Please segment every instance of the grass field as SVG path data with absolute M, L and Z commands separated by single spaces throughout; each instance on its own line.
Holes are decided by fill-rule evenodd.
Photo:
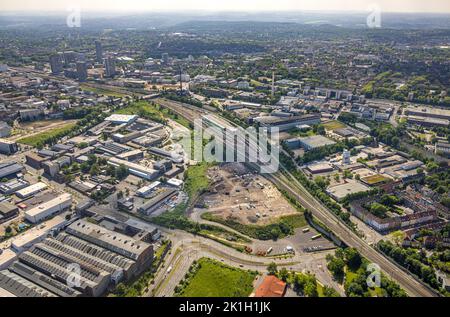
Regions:
M 190 166 L 187 170 L 185 176 L 186 177 L 185 184 L 185 190 L 189 196 L 191 201 L 195 201 L 201 193 L 209 187 L 209 180 L 206 175 L 206 173 L 211 164 L 204 162 L 194 166 Z
M 66 135 L 71 132 L 71 131 L 76 125 L 76 123 L 71 123 L 64 126 L 47 131 L 31 136 L 22 138 L 16 141 L 19 143 L 31 146 L 36 147 L 39 145 L 43 145 L 50 140 L 54 138 L 60 138 Z
M 179 296 L 184 297 L 248 297 L 253 290 L 253 282 L 257 273 L 242 270 L 240 269 L 231 267 L 210 259 L 203 258 L 198 261 L 198 266 L 191 274 L 182 284 Z
M 330 130 L 332 131 L 344 128 L 347 127 L 344 124 L 338 121 L 329 121 L 331 122 L 324 123 L 323 126 L 324 126 L 326 130 Z
M 184 126 L 185 127 L 190 128 L 189 122 L 184 118 L 172 113 L 168 109 L 143 101 L 133 103 L 133 104 L 116 112 L 118 114 L 138 115 L 144 118 L 158 122 L 162 123 L 166 121 L 166 119 L 171 119 Z
M 99 95 L 105 95 L 105 96 L 121 98 L 127 95 L 120 93 L 116 92 L 106 89 L 101 88 L 97 88 L 85 85 L 81 85 L 81 89 L 85 91 L 91 92 L 95 93 Z

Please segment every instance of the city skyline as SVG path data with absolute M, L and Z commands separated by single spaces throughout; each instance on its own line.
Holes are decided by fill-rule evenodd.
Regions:
M 4 11 L 65 11 L 72 7 L 79 7 L 83 10 L 88 11 L 178 11 L 186 10 L 205 11 L 250 11 L 254 12 L 263 11 L 359 11 L 366 11 L 375 6 L 386 12 L 399 12 L 450 13 L 450 4 L 445 0 L 432 0 L 425 2 L 417 0 L 401 0 L 393 2 L 386 0 L 348 0 L 340 1 L 330 0 L 304 1 L 282 0 L 276 2 L 268 0 L 257 1 L 255 0 L 243 1 L 232 0 L 225 3 L 216 1 L 200 0 L 183 1 L 179 0 L 170 0 L 163 2 L 152 1 L 143 3 L 138 0 L 131 0 L 127 1 L 119 0 L 110 1 L 100 0 L 94 2 L 85 0 L 74 1 L 68 0 L 57 1 L 47 0 L 37 2 L 27 0 L 11 1 L 3 1 L 0 5 L 0 10 Z

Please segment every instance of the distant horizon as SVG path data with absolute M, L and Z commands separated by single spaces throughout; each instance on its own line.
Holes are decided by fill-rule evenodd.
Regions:
M 151 13 L 174 14 L 186 15 L 193 14 L 255 14 L 282 13 L 291 13 L 289 14 L 304 13 L 331 14 L 339 14 L 343 13 L 348 14 L 366 14 L 368 10 L 356 10 L 354 11 L 346 10 L 289 10 L 274 10 L 244 11 L 222 10 L 215 11 L 207 10 L 110 10 L 106 11 L 96 10 L 81 10 L 90 14 L 108 15 L 111 14 L 147 14 Z M 34 10 L 0 10 L 0 16 L 5 15 L 21 14 L 52 15 L 66 15 L 68 11 L 54 10 L 48 10 L 44 11 Z M 437 15 L 450 15 L 450 11 L 446 12 L 436 11 L 437 12 L 425 11 L 383 11 L 384 14 L 403 14 L 407 15 L 412 14 Z
M 260 13 L 275 12 L 286 13 L 305 12 L 338 13 L 346 12 L 351 13 L 359 13 L 371 11 L 375 7 L 386 13 L 425 13 L 450 14 L 450 2 L 446 0 L 430 0 L 426 1 L 418 0 L 304 0 L 230 0 L 226 1 L 202 0 L 175 0 L 155 1 L 147 0 L 143 1 L 137 0 L 44 0 L 37 1 L 25 0 L 2 0 L 0 4 L 0 13 L 62 13 L 75 6 L 85 12 L 100 13 L 180 13 L 187 12 L 210 13 Z

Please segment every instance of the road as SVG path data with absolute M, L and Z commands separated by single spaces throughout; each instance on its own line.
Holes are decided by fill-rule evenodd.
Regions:
M 341 286 L 334 281 L 326 269 L 326 256 L 327 252 L 323 252 L 314 254 L 300 254 L 296 255 L 292 258 L 282 259 L 276 259 L 260 257 L 252 255 L 244 254 L 233 249 L 228 248 L 212 240 L 200 237 L 196 237 L 183 231 L 172 231 L 171 237 L 173 244 L 171 253 L 166 257 L 164 266 L 160 268 L 153 285 L 144 296 L 148 297 L 152 296 L 161 297 L 165 297 L 172 296 L 175 288 L 184 277 L 189 268 L 195 260 L 205 257 L 210 258 L 231 266 L 249 270 L 253 270 L 262 273 L 266 272 L 266 268 L 271 262 L 275 262 L 279 268 L 286 268 L 292 271 L 314 273 L 319 281 L 323 284 L 332 286 L 343 295 L 343 290 Z M 172 269 L 168 273 L 168 268 Z

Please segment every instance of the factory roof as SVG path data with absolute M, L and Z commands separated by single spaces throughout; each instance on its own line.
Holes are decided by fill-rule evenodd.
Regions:
M 47 188 L 48 187 L 45 183 L 41 182 L 38 182 L 38 183 L 31 185 L 20 190 L 16 192 L 16 196 L 17 195 L 20 197 L 26 197 L 30 195 L 43 190 Z
M 68 228 L 67 232 L 98 245 L 103 246 L 108 248 L 108 246 L 112 247 L 114 251 L 131 258 L 135 260 L 145 251 L 146 251 L 150 245 L 142 241 L 139 241 L 125 235 L 112 231 L 106 229 L 100 226 L 88 222 L 84 220 L 80 220 L 75 222 Z
M 306 137 L 304 138 L 300 138 L 300 141 L 304 144 L 305 144 L 309 147 L 313 148 L 317 148 L 329 145 L 333 145 L 336 144 L 335 142 L 323 136 L 319 135 L 315 135 L 315 136 Z
M 65 193 L 49 201 L 43 203 L 25 212 L 30 218 L 39 214 L 43 211 L 63 203 L 72 198 L 72 194 Z
M 358 182 L 351 182 L 344 184 L 335 186 L 328 189 L 327 188 L 327 192 L 335 198 L 339 200 L 344 199 L 347 195 L 361 192 L 365 192 L 370 190 L 370 188 Z
M 128 115 L 114 114 L 105 119 L 105 121 L 122 124 L 125 123 L 127 124 L 132 122 L 136 120 L 139 117 L 136 115 Z
M 17 237 L 12 241 L 12 245 L 15 249 L 19 250 L 28 245 L 33 243 L 34 241 L 38 240 L 42 237 L 47 235 L 50 230 L 63 224 L 66 220 L 63 217 L 57 216 L 45 222 L 38 226 L 27 231 L 23 234 Z

